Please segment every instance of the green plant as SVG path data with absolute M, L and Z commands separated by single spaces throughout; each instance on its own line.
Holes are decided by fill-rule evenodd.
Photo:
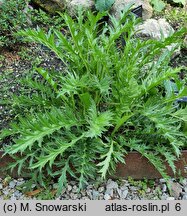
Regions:
M 184 27 L 182 26 L 187 27 L 187 12 L 185 8 L 168 8 L 168 10 L 166 9 L 163 14 L 163 15 L 172 25 L 173 26 L 179 28 Z
M 97 10 L 101 12 L 109 10 L 113 4 L 114 4 L 115 0 L 95 0 L 95 6 Z
M 5 46 L 11 48 L 15 46 L 15 44 L 21 42 L 21 41 L 20 37 L 15 35 L 16 32 L 27 27 L 29 23 L 28 11 L 28 0 L 12 0 L 10 1 L 3 1 L 0 6 L 0 46 Z
M 41 68 L 34 69 L 44 78 L 27 79 L 26 84 L 34 90 L 28 95 L 14 96 L 13 104 L 16 99 L 16 105 L 22 109 L 22 115 L 18 123 L 14 122 L 10 125 L 10 129 L 4 129 L 0 135 L 1 139 L 11 135 L 13 139 L 11 145 L 5 147 L 5 151 L 15 159 L 15 163 L 11 165 L 11 169 L 18 166 L 18 172 L 27 171 L 31 176 L 33 181 L 38 181 L 40 185 L 45 186 L 45 181 L 58 176 L 59 190 L 67 183 L 68 175 L 79 181 L 79 187 L 82 188 L 89 178 L 94 179 L 98 173 L 104 178 L 107 174 L 114 172 L 116 163 L 120 162 L 125 163 L 124 156 L 130 150 L 136 150 L 144 156 L 156 167 L 163 177 L 167 178 L 165 170 L 164 161 L 168 162 L 175 173 L 174 161 L 180 156 L 180 150 L 187 144 L 187 139 L 182 130 L 182 122 L 187 121 L 186 108 L 182 108 L 175 105 L 175 100 L 186 94 L 187 90 L 183 81 L 178 80 L 178 73 L 181 68 L 173 69 L 168 65 L 174 50 L 169 51 L 166 47 L 174 42 L 180 44 L 180 38 L 186 29 L 180 31 L 161 41 L 149 40 L 143 41 L 135 36 L 135 26 L 140 21 L 132 15 L 129 7 L 124 10 L 120 21 L 110 16 L 111 24 L 105 24 L 101 30 L 99 21 L 107 13 L 99 13 L 95 15 L 89 11 L 83 14 L 80 10 L 77 19 L 72 19 L 68 14 L 61 14 L 68 30 L 64 35 L 59 31 L 49 31 L 47 35 L 42 29 L 21 31 L 19 35 L 26 36 L 29 40 L 41 43 L 52 50 L 64 64 L 64 70 L 51 73 Z M 176 82 L 178 89 L 178 95 L 171 89 L 164 82 L 171 79 Z M 121 38 L 122 34 L 126 43 L 124 49 L 119 49 L 115 42 Z M 24 115 L 24 110 L 30 108 L 35 114 Z
M 153 6 L 155 11 L 158 12 L 160 12 L 165 8 L 166 4 L 163 0 L 150 0 L 150 2 Z M 175 3 L 179 3 L 183 5 L 183 7 L 186 3 L 186 0 L 170 0 L 173 1 Z
M 40 28 L 42 28 L 48 31 L 48 30 L 53 28 L 59 30 L 61 30 L 62 29 L 63 21 L 60 15 L 58 14 L 53 15 L 49 14 L 48 14 L 44 11 L 40 9 L 39 10 L 33 9 L 31 12 L 31 19 L 33 27 L 40 26 Z

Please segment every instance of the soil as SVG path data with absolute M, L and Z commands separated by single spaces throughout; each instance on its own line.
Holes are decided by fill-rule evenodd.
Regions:
M 14 51 L 10 51 L 5 49 L 2 50 L 0 54 L 1 61 L 0 66 L 0 96 L 1 94 L 0 103 L 0 130 L 6 127 L 9 123 L 15 116 L 15 115 L 10 98 L 11 98 L 13 94 L 21 94 L 23 87 L 20 82 L 20 80 L 26 77 L 31 74 L 36 75 L 32 68 L 35 66 L 44 68 L 50 71 L 58 71 L 63 70 L 63 63 L 56 57 L 54 53 L 50 51 L 42 45 L 34 44 L 28 44 L 27 47 L 23 46 L 18 49 Z

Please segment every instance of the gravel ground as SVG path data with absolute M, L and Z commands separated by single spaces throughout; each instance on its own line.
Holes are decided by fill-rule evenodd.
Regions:
M 175 179 L 171 179 L 170 184 L 171 189 L 170 193 L 168 188 L 164 179 L 150 180 L 136 181 L 130 178 L 127 180 L 114 180 L 110 179 L 104 182 L 97 180 L 93 182 L 89 182 L 85 189 L 78 192 L 78 187 L 76 181 L 70 181 L 67 186 L 63 188 L 60 196 L 55 196 L 56 192 L 57 184 L 50 185 L 48 189 L 44 190 L 40 189 L 36 189 L 34 183 L 32 186 L 32 190 L 28 192 L 24 192 L 26 188 L 25 184 L 28 181 L 21 178 L 17 179 L 12 179 L 8 177 L 4 179 L 0 179 L 0 200 L 27 200 L 31 199 L 48 200 L 187 200 L 187 178 L 179 179 L 181 180 L 177 182 Z

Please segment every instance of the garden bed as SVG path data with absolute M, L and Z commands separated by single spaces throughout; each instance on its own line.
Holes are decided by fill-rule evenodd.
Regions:
M 117 167 L 115 175 L 112 177 L 117 178 L 122 178 L 126 179 L 130 176 L 134 179 L 144 179 L 142 178 L 152 179 L 161 178 L 161 176 L 151 163 L 150 164 L 146 158 L 141 156 L 140 154 L 134 151 L 135 152 L 130 152 L 125 158 L 125 160 L 126 164 L 119 163 Z M 175 163 L 178 174 L 178 176 L 187 177 L 187 150 L 183 150 L 180 159 Z M 4 177 L 7 173 L 1 171 L 1 168 L 5 168 L 10 162 L 13 162 L 13 159 L 9 156 L 7 155 L 3 157 L 1 156 L 5 153 L 2 151 L 0 151 L 0 178 Z M 174 174 L 169 166 L 166 164 L 168 176 L 174 177 Z M 15 178 L 19 177 L 15 169 L 10 175 Z
M 30 168 L 33 181 L 55 181 L 59 177 L 59 191 L 71 176 L 79 181 L 79 188 L 90 178 L 95 179 L 96 174 L 100 173 L 102 177 L 106 177 L 117 163 L 117 170 L 113 178 L 126 179 L 130 176 L 134 179 L 153 179 L 167 176 L 163 169 L 166 164 L 167 174 L 171 177 L 187 177 L 187 150 L 183 151 L 180 159 L 174 165 L 175 157 L 182 149 L 186 149 L 186 107 L 178 103 L 186 96 L 186 60 L 185 56 L 186 48 L 181 49 L 181 55 L 177 55 L 171 62 L 172 53 L 163 49 L 174 42 L 183 43 L 180 37 L 184 37 L 184 30 L 175 33 L 162 41 L 146 40 L 135 37 L 127 37 L 133 30 L 136 24 L 136 19 L 129 19 L 130 29 L 126 23 L 120 24 L 120 29 L 113 23 L 113 29 L 106 25 L 101 38 L 96 28 L 89 27 L 97 25 L 93 14 L 87 13 L 88 18 L 84 23 L 81 16 L 77 21 L 65 14 L 63 19 L 67 23 L 63 30 L 47 33 L 42 28 L 26 30 L 19 35 L 32 39 L 28 49 L 20 49 L 14 54 L 5 51 L 1 53 L 2 63 L 0 67 L 2 100 L 0 108 L 0 138 L 2 149 L 6 149 L 7 155 L 3 157 L 4 152 L 0 150 L 0 178 L 9 174 L 15 178 L 20 177 L 27 178 L 26 174 L 18 176 L 16 168 L 12 174 L 4 171 L 13 160 L 9 155 L 16 155 L 21 153 L 21 158 L 14 162 L 18 165 L 20 170 Z M 121 42 L 121 36 L 124 41 L 124 47 L 115 45 Z M 11 122 L 14 122 L 9 130 L 4 130 Z M 10 139 L 14 139 L 14 145 L 10 146 Z M 177 171 L 175 176 L 172 170 L 175 170 L 175 165 Z M 124 154 L 129 151 L 131 152 L 124 158 Z M 76 30 L 82 26 L 78 35 Z M 173 69 L 181 65 L 183 68 Z M 168 164 L 163 163 L 164 159 Z M 122 32 L 127 32 L 123 36 Z M 53 168 L 58 166 L 58 170 Z M 130 16 L 126 14 L 126 18 Z M 125 161 L 123 165 L 123 157 Z M 29 162 L 29 166 L 25 162 Z

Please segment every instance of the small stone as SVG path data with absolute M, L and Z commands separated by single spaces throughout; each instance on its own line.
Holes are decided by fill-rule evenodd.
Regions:
M 162 178 L 160 179 L 159 180 L 159 181 L 161 184 L 166 183 L 166 180 Z
M 92 195 L 92 199 L 94 200 L 98 200 L 99 194 L 99 192 L 95 190 L 93 190 Z
M 18 181 L 17 184 L 17 186 L 20 186 L 26 182 L 24 181 Z
M 101 200 L 105 199 L 104 198 L 104 195 L 102 194 L 100 194 L 98 199 Z
M 3 188 L 3 184 L 0 183 L 0 190 L 4 189 Z
M 168 194 L 164 193 L 163 193 L 161 197 L 161 200 L 167 200 L 168 196 L 169 198 Z
M 78 195 L 73 193 L 71 193 L 70 196 L 72 200 L 74 200 L 78 199 Z
M 9 188 L 11 188 L 11 189 L 15 187 L 16 186 L 16 182 L 14 181 L 10 181 L 9 184 Z
M 19 197 L 23 194 L 17 190 L 14 192 L 14 196 L 17 197 Z
M 174 199 L 178 199 L 180 195 L 182 192 L 182 186 L 177 182 L 171 182 L 170 180 L 171 190 L 171 196 L 174 197 L 176 198 Z
M 110 200 L 111 198 L 112 197 L 108 194 L 105 194 L 104 197 L 105 200 Z
M 86 192 L 88 197 L 91 199 L 92 199 L 92 190 L 87 190 Z
M 72 189 L 72 192 L 76 193 L 78 189 L 78 188 L 75 184 Z
M 99 193 L 101 193 L 106 189 L 103 187 L 99 187 L 98 190 Z
M 185 187 L 184 188 L 185 193 L 187 193 L 187 186 Z
M 187 200 L 187 194 L 185 194 L 184 196 L 183 194 L 182 200 Z
M 118 184 L 115 182 L 109 179 L 106 186 L 107 189 L 117 189 L 118 188 Z
M 163 184 L 162 187 L 162 192 L 166 192 L 167 191 L 167 187 L 166 184 Z
M 110 194 L 108 195 L 113 196 L 114 192 L 114 189 L 107 189 L 105 192 L 105 194 Z
M 128 189 L 127 185 L 125 184 L 120 187 L 122 189 L 120 190 L 124 190 Z
M 132 190 L 133 192 L 138 190 L 138 188 L 134 186 L 131 186 L 130 188 L 131 192 Z
M 86 191 L 84 190 L 81 191 L 82 196 L 86 196 Z
M 187 178 L 184 178 L 181 182 L 181 183 L 183 186 L 187 186 Z
M 125 190 L 121 192 L 121 197 L 119 198 L 125 199 L 127 196 L 129 191 L 128 190 L 128 189 Z
M 67 189 L 68 192 L 72 190 L 72 186 L 70 184 L 69 186 L 68 184 Z
M 10 193 L 9 190 L 3 190 L 3 194 L 6 195 L 8 195 Z

